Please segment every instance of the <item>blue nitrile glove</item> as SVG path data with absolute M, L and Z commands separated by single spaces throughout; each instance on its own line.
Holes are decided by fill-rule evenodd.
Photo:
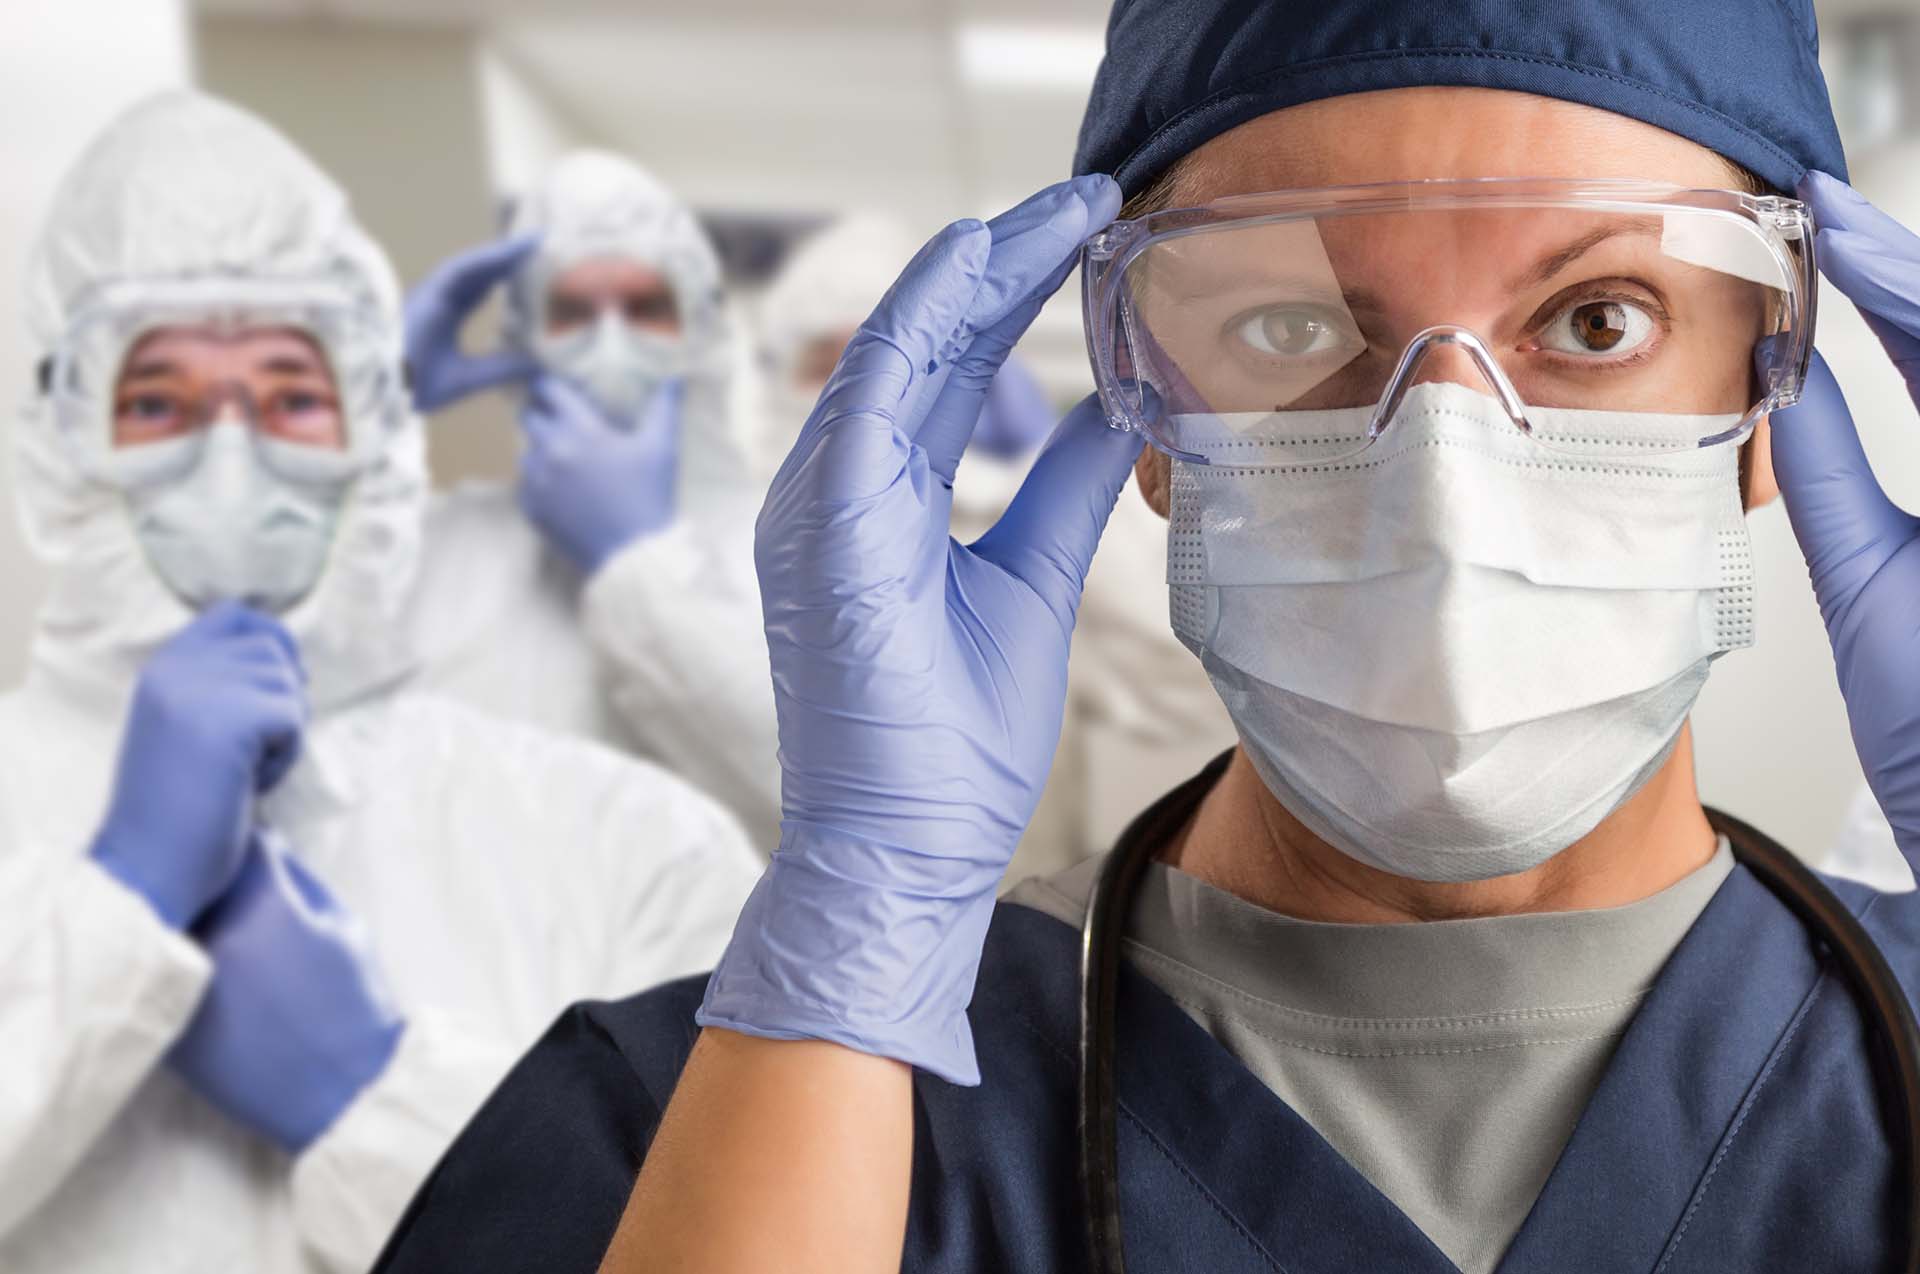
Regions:
M 1009 358 L 992 381 L 971 445 L 979 453 L 1003 460 L 1017 459 L 1037 449 L 1051 433 L 1056 422 L 1055 412 L 1042 387 L 1026 366 L 1017 359 Z
M 418 410 L 428 413 L 488 387 L 527 379 L 538 367 L 530 353 L 507 348 L 482 355 L 468 355 L 459 347 L 462 326 L 494 287 L 511 277 L 538 245 L 537 237 L 525 236 L 477 247 L 443 262 L 407 296 L 404 311 L 405 351 L 413 401 Z
M 756 555 L 778 714 L 784 823 L 779 850 L 746 906 L 706 993 L 700 1023 L 774 1039 L 818 1038 L 910 1063 L 959 1084 L 979 1081 L 966 1014 L 997 887 L 1046 779 L 1063 718 L 1068 646 L 1085 572 L 1140 442 L 1107 426 L 1091 398 L 1068 415 L 998 525 L 970 547 L 949 540 L 950 485 L 990 382 L 1012 345 L 1074 263 L 1077 246 L 1116 215 L 1121 196 L 1108 178 L 1086 177 L 1047 189 L 994 221 L 951 224 L 916 256 L 853 339 L 773 483 L 756 528 Z
M 559 377 L 542 373 L 534 379 L 522 416 L 526 443 L 519 468 L 518 495 L 522 510 L 547 539 L 589 578 L 621 548 L 670 524 L 675 516 L 683 386 L 680 381 L 667 381 L 654 392 L 634 429 L 614 427 L 586 393 Z
M 1816 358 L 1802 402 L 1772 416 L 1772 460 L 1794 532 L 1809 565 L 1813 588 L 1830 637 L 1855 746 L 1866 776 L 1908 862 L 1920 865 L 1920 520 L 1889 501 L 1872 473 L 1841 391 L 1824 362 Z M 1815 248 L 1823 273 L 1860 308 L 1920 403 L 1920 239 L 1836 180 L 1816 172 L 1804 181 L 1800 194 L 1812 204 L 1819 231 Z
M 193 930 L 215 964 L 213 976 L 192 1020 L 169 1054 L 169 1065 L 213 1106 L 294 1154 L 311 1144 L 386 1067 L 398 1044 L 404 1023 L 388 1000 L 352 921 L 272 831 L 260 830 L 236 882 Z
M 138 677 L 122 741 L 110 804 L 90 853 L 105 870 L 148 900 L 166 924 L 184 930 L 231 882 L 243 863 L 255 797 L 275 785 L 296 760 L 306 713 L 305 678 L 295 641 L 276 619 L 231 601 L 210 607 L 153 653 Z

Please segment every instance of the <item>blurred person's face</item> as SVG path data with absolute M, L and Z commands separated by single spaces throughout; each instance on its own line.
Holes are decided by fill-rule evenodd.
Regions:
M 816 394 L 825 386 L 840 358 L 856 333 L 857 327 L 850 326 L 815 335 L 802 346 L 795 360 L 792 373 L 793 384 L 796 389 L 809 394 Z
M 1460 88 L 1411 88 L 1358 94 L 1312 102 L 1270 113 L 1214 138 L 1183 158 L 1172 171 L 1168 207 L 1194 206 L 1237 195 L 1382 182 L 1495 177 L 1632 178 L 1703 189 L 1738 186 L 1738 174 L 1726 160 L 1707 148 L 1634 119 L 1581 105 L 1509 91 Z M 1397 317 L 1392 329 L 1409 333 L 1433 323 L 1455 323 L 1477 331 L 1503 332 L 1519 300 L 1500 285 L 1519 265 L 1552 258 L 1556 245 L 1499 235 L 1426 245 L 1409 236 L 1365 245 L 1380 265 L 1368 275 L 1381 311 Z M 1733 402 L 1746 396 L 1755 333 L 1699 326 L 1656 352 L 1661 358 L 1633 374 L 1663 378 L 1675 402 Z M 1544 339 L 1552 355 L 1606 354 L 1624 338 L 1614 304 L 1581 307 L 1576 296 L 1564 307 L 1566 320 Z M 1764 418 L 1746 448 L 1746 487 L 1750 505 L 1764 502 L 1775 494 Z M 1423 249 L 1444 254 L 1450 263 L 1480 260 L 1485 268 L 1453 270 L 1454 277 L 1479 278 L 1486 285 L 1438 293 L 1424 282 Z M 1142 491 L 1156 510 L 1166 515 L 1169 460 L 1164 453 L 1148 447 L 1138 463 Z M 1431 357 L 1420 371 L 1420 381 L 1452 380 L 1483 391 L 1478 371 L 1463 354 Z M 1603 245 L 1576 270 L 1584 277 L 1607 277 Z M 1551 230 L 1535 219 L 1533 237 Z
M 683 329 L 677 299 L 671 286 L 660 272 L 636 261 L 618 257 L 599 257 L 576 262 L 557 275 L 548 286 L 545 329 L 549 336 L 562 336 L 592 324 L 602 312 L 613 312 L 632 328 L 667 337 L 678 337 Z
M 290 482 L 263 458 L 272 450 L 311 456 L 347 448 L 346 423 L 334 374 L 316 341 L 304 331 L 288 327 L 169 326 L 148 332 L 133 344 L 118 370 L 112 399 L 111 432 L 113 447 L 155 456 L 182 447 L 192 456 L 189 465 L 170 479 L 134 488 L 127 497 L 134 531 L 155 574 L 181 601 L 196 609 L 222 599 L 237 599 L 265 609 L 284 612 L 308 596 L 324 571 L 340 516 L 343 486 Z
M 129 447 L 168 441 L 208 426 L 231 406 L 262 434 L 283 442 L 333 449 L 345 448 L 345 427 L 335 378 L 317 344 L 305 333 L 288 328 L 229 331 L 169 326 L 146 334 L 133 345 L 119 369 L 113 397 L 112 424 L 114 446 Z

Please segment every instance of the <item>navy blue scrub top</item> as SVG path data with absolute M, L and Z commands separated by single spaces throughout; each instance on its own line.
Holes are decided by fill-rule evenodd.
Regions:
M 1669 962 L 1631 1025 L 1500 1271 L 1682 1274 L 1891 1270 L 1904 1232 L 1872 1031 L 1847 987 L 1795 917 L 1745 868 L 1737 865 Z M 1118 1089 L 1123 1220 L 1130 1268 L 1142 1271 L 1439 1272 L 1455 1269 L 1419 1230 L 1286 1105 L 1145 978 L 1124 968 L 1119 1001 Z M 376 1268 L 383 1273 L 597 1270 L 697 1031 L 704 979 L 690 979 L 621 1001 L 572 1006 L 501 1084 L 416 1196 Z M 1079 933 L 1051 917 L 1002 903 L 990 931 L 970 1013 L 983 1079 L 972 1089 L 916 1074 L 913 1182 L 903 1269 L 915 1271 L 1083 1271 L 1084 1220 L 1075 1172 Z M 1920 969 L 1920 894 L 1884 895 L 1848 882 L 1831 882 L 1879 943 L 1911 996 Z

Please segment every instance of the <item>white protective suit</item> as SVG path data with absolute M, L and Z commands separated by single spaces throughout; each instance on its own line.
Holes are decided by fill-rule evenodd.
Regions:
M 1818 344 L 1846 394 L 1854 419 L 1884 437 L 1912 438 L 1914 404 L 1880 344 L 1852 305 L 1824 283 Z M 1891 827 L 1869 789 L 1862 783 L 1853 798 L 1840 833 L 1822 868 L 1830 873 L 1869 884 L 1884 891 L 1901 892 L 1914 888 L 1914 873 L 1896 845 Z M 1906 225 L 1920 224 L 1920 141 L 1901 141 L 1883 147 L 1851 162 L 1851 183 L 1879 208 Z M 1891 473 L 1916 471 L 1911 463 L 1884 470 Z M 1877 449 L 1871 457 L 1883 465 L 1888 462 Z M 1895 455 L 1894 461 L 1912 461 L 1913 455 Z
M 1196 771 L 1236 738 L 1225 711 L 1198 662 L 1175 638 L 1167 615 L 1166 564 L 1167 524 L 1134 492 L 1123 492 L 1092 563 L 1072 644 L 1067 710 L 1048 785 L 1004 881 L 1007 888 L 1032 875 L 1049 875 L 1086 856 L 1107 850 L 1131 819 L 1166 788 L 1169 775 Z M 885 216 L 858 213 L 835 223 L 799 246 L 761 301 L 759 326 L 766 383 L 763 413 L 753 432 L 757 472 L 769 480 L 796 437 L 819 391 L 795 383 L 796 362 L 814 339 L 851 333 L 877 302 L 920 245 L 904 228 Z M 965 457 L 955 477 L 952 534 L 964 543 L 976 538 L 999 519 L 1025 476 L 1027 460 L 1009 461 L 975 453 Z
M 778 841 L 777 766 L 771 688 L 750 551 L 759 495 L 748 470 L 738 386 L 751 372 L 729 325 L 716 253 L 688 209 L 652 177 L 622 157 L 587 150 L 562 158 L 516 208 L 509 232 L 541 235 L 541 245 L 509 287 L 508 339 L 527 345 L 550 277 L 589 256 L 626 255 L 663 271 L 685 305 L 699 305 L 704 316 L 687 334 L 704 345 L 684 398 L 677 522 L 629 545 L 585 581 L 522 514 L 509 485 L 468 482 L 436 499 L 430 514 L 423 578 L 410 621 L 431 688 L 500 715 L 638 751 L 689 779 L 734 811 L 763 855 Z
M 678 780 L 586 742 L 558 739 L 402 688 L 411 667 L 396 621 L 414 569 L 426 495 L 421 426 L 403 406 L 394 411 L 391 444 L 351 490 L 326 571 L 312 594 L 283 617 L 309 668 L 312 714 L 299 763 L 259 811 L 364 927 L 373 960 L 408 1023 L 388 1067 L 305 1152 L 293 1159 L 209 1106 L 163 1064 L 210 978 L 208 957 L 87 855 L 111 789 L 117 744 L 134 679 L 149 651 L 191 618 L 142 559 L 122 494 L 81 477 L 43 399 L 33 401 L 15 433 L 17 483 L 27 535 L 54 575 L 24 685 L 0 698 L 0 1267 L 13 1273 L 365 1270 L 413 1192 L 479 1102 L 566 1003 L 620 993 L 706 967 L 722 947 L 755 873 L 741 833 L 720 808 Z M 99 282 L 239 276 L 331 281 L 364 291 L 398 368 L 397 297 L 388 263 L 355 226 L 340 190 L 266 125 L 224 104 L 184 92 L 148 100 L 117 120 L 87 151 L 58 194 L 29 268 L 29 329 L 44 350 L 61 342 L 75 305 Z

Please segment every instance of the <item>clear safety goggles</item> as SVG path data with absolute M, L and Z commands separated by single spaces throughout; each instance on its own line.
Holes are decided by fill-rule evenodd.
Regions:
M 211 425 L 228 418 L 244 421 L 263 467 L 290 481 L 311 485 L 345 484 L 367 470 L 379 457 L 406 412 L 405 392 L 389 326 L 337 289 L 264 280 L 204 279 L 157 285 L 150 281 L 102 289 L 80 307 L 42 375 L 61 435 L 83 472 L 110 486 L 134 488 L 175 480 L 198 466 Z M 175 332 L 220 337 L 280 330 L 309 338 L 324 363 L 324 377 L 267 367 L 207 384 L 186 376 L 130 376 L 129 359 L 150 335 Z
M 602 306 L 592 318 L 556 334 L 542 330 L 536 341 L 536 352 L 548 366 L 564 371 L 579 371 L 599 360 L 612 360 L 656 379 L 688 376 L 695 370 L 697 348 L 681 334 L 670 335 L 630 321 L 614 306 Z
M 581 355 L 595 344 L 627 347 L 663 377 L 723 373 L 724 320 L 718 291 L 697 282 L 700 276 L 689 251 L 672 250 L 639 255 L 620 237 L 605 240 L 589 238 L 571 244 L 564 253 L 538 255 L 522 276 L 523 314 L 536 315 L 528 342 L 546 361 L 559 362 Z M 654 321 L 664 315 L 651 307 L 635 313 L 624 298 L 595 298 L 588 305 L 556 291 L 556 284 L 572 267 L 600 259 L 630 260 L 658 273 L 665 283 L 678 332 L 662 331 Z
M 1082 249 L 1083 312 L 1094 376 L 1110 424 L 1143 433 L 1158 448 L 1194 463 L 1263 465 L 1336 461 L 1359 454 L 1387 429 L 1407 392 L 1420 381 L 1455 380 L 1496 397 L 1515 427 L 1553 450 L 1586 455 L 1681 451 L 1745 438 L 1763 413 L 1797 402 L 1812 347 L 1815 292 L 1812 225 L 1806 206 L 1792 199 L 1619 180 L 1482 179 L 1412 182 L 1249 195 L 1114 223 Z

